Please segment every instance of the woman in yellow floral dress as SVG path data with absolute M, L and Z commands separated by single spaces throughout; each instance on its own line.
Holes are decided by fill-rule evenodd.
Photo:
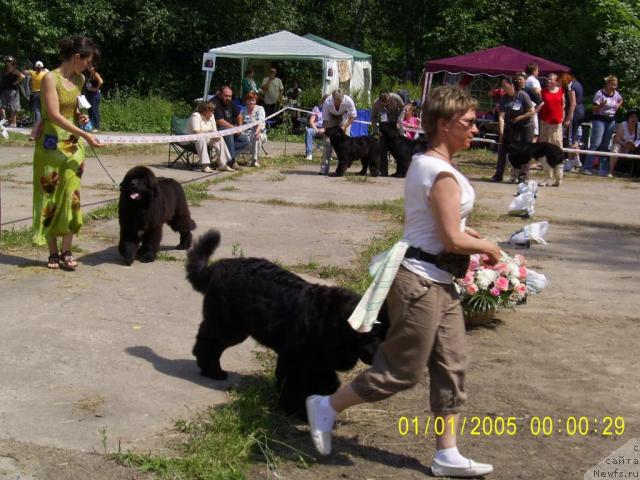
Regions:
M 80 209 L 80 181 L 84 168 L 84 145 L 78 138 L 83 138 L 90 146 L 101 146 L 100 142 L 92 135 L 78 127 L 88 122 L 87 115 L 81 115 L 78 106 L 78 100 L 84 81 L 82 73 L 99 55 L 99 51 L 90 39 L 78 36 L 60 40 L 59 47 L 62 64 L 45 76 L 41 86 L 42 122 L 38 129 L 33 165 L 33 242 L 38 245 L 48 244 L 49 250 L 48 268 L 55 269 L 75 270 L 77 263 L 71 252 L 72 237 L 79 231 L 83 223 L 82 213 Z M 62 237 L 61 248 L 58 251 L 58 237 Z

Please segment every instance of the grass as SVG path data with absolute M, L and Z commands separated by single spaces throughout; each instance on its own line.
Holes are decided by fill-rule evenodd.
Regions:
M 362 175 L 346 175 L 343 177 L 345 181 L 353 183 L 364 183 L 368 182 L 369 177 Z
M 184 184 L 183 187 L 187 200 L 192 206 L 199 206 L 203 200 L 210 198 L 210 195 L 207 190 L 209 185 L 209 182 L 202 182 L 200 183 L 192 183 Z
M 8 251 L 32 246 L 32 231 L 31 227 L 23 227 L 18 229 L 12 228 L 9 230 L 2 230 L 0 238 L 0 251 Z
M 267 178 L 268 181 L 284 181 L 286 178 L 286 176 L 278 172 L 277 172 L 269 175 Z
M 157 260 L 161 261 L 172 262 L 178 262 L 182 261 L 182 259 L 163 251 L 162 251 L 157 254 Z
M 9 163 L 0 165 L 0 169 L 2 170 L 6 170 L 23 167 L 24 166 L 32 166 L 32 161 L 16 161 Z
M 22 147 L 29 146 L 33 146 L 33 141 L 29 140 L 29 136 L 13 132 L 9 132 L 9 138 L 7 139 L 0 137 L 0 146 Z
M 229 185 L 219 189 L 222 191 L 228 192 L 235 191 L 239 190 L 239 188 L 235 186 L 231 185 Z
M 86 217 L 91 220 L 110 220 L 116 218 L 118 215 L 118 202 L 114 200 L 106 203 L 102 206 L 95 209 L 86 214 Z

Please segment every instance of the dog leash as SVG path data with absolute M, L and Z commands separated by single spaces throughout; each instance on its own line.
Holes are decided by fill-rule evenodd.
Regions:
M 114 187 L 119 188 L 118 184 L 110 174 L 102 162 L 93 146 L 91 144 L 90 146 L 92 151 L 100 165 L 112 182 Z

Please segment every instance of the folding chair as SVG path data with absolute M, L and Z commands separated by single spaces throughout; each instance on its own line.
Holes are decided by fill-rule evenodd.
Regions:
M 168 167 L 172 168 L 177 162 L 181 161 L 187 168 L 192 169 L 198 167 L 197 152 L 194 142 L 174 142 L 169 144 Z M 188 122 L 188 118 L 181 118 L 173 115 L 171 119 L 170 132 L 171 135 L 183 135 L 187 134 L 186 130 Z M 210 158 L 213 160 L 213 147 L 209 146 L 208 149 Z

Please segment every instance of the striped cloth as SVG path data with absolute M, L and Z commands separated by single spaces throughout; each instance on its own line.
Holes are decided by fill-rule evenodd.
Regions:
M 369 332 L 377 321 L 378 313 L 387 296 L 398 270 L 410 245 L 406 240 L 400 240 L 389 250 L 380 254 L 373 258 L 369 268 L 369 273 L 374 278 L 372 282 L 349 318 L 348 321 L 352 328 L 357 331 L 363 333 Z

